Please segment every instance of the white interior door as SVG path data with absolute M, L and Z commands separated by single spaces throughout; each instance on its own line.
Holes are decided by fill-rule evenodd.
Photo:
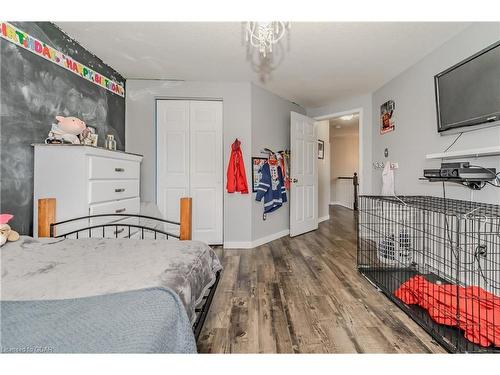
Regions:
M 314 124 L 314 120 L 301 114 L 291 112 L 291 141 L 290 174 L 292 182 L 290 188 L 290 236 L 295 236 L 318 228 L 318 174 L 317 157 L 318 153 L 317 144 L 317 138 Z
M 157 204 L 163 216 L 168 220 L 179 221 L 179 201 L 181 197 L 188 196 L 193 197 L 192 228 L 192 238 L 211 244 L 221 244 L 223 240 L 223 187 L 222 120 L 222 102 L 207 101 L 159 100 L 157 104 Z
M 190 106 L 190 194 L 193 199 L 193 206 L 192 229 L 193 238 L 210 244 L 222 244 L 223 210 L 223 176 L 222 143 L 222 102 L 212 101 L 191 101 Z

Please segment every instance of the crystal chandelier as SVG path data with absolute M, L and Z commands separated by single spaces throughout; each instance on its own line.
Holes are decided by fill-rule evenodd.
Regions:
M 265 57 L 273 51 L 273 45 L 279 42 L 290 28 L 290 22 L 273 21 L 275 22 L 246 22 L 246 42 L 251 44 L 255 48 L 257 48 L 262 56 Z

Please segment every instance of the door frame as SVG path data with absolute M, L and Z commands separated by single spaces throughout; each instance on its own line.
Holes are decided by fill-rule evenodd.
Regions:
M 224 244 L 225 230 L 225 193 L 224 195 L 225 187 L 225 180 L 224 143 L 224 130 L 225 126 L 224 119 L 224 101 L 222 97 L 193 97 L 175 96 L 177 97 L 169 96 L 156 96 L 153 98 L 154 102 L 153 111 L 154 109 L 154 137 L 155 141 L 154 145 L 155 149 L 155 162 L 154 164 L 155 168 L 154 201 L 155 205 L 157 205 L 158 199 L 158 126 L 157 109 L 158 101 L 165 100 L 192 101 L 214 101 L 222 103 L 222 124 L 221 141 L 222 163 L 220 167 L 222 170 L 222 186 L 222 245 Z
M 319 121 L 326 120 L 352 114 L 359 114 L 358 129 L 359 146 L 358 155 L 359 160 L 358 163 L 358 176 L 362 179 L 362 184 L 358 187 L 360 188 L 359 193 L 361 195 L 366 193 L 365 191 L 364 184 L 366 179 L 365 174 L 365 169 L 364 160 L 365 152 L 364 131 L 365 133 L 364 124 L 364 115 L 362 107 L 352 109 L 314 117 L 313 116 L 314 120 Z

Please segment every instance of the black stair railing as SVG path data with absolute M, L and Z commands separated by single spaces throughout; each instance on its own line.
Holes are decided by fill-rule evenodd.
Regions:
M 354 172 L 353 176 L 342 176 L 338 177 L 338 179 L 351 180 L 353 181 L 353 193 L 354 197 L 353 206 L 354 211 L 358 211 L 358 191 L 359 181 L 358 176 L 356 172 Z

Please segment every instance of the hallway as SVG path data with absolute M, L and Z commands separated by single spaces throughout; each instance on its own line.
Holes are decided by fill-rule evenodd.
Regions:
M 223 250 L 224 271 L 203 330 L 198 341 L 198 350 L 202 353 L 421 353 L 445 352 L 423 330 L 361 276 L 356 269 L 356 231 L 353 211 L 340 206 L 330 206 L 330 219 L 320 224 L 318 230 L 293 238 L 285 237 L 251 250 Z

